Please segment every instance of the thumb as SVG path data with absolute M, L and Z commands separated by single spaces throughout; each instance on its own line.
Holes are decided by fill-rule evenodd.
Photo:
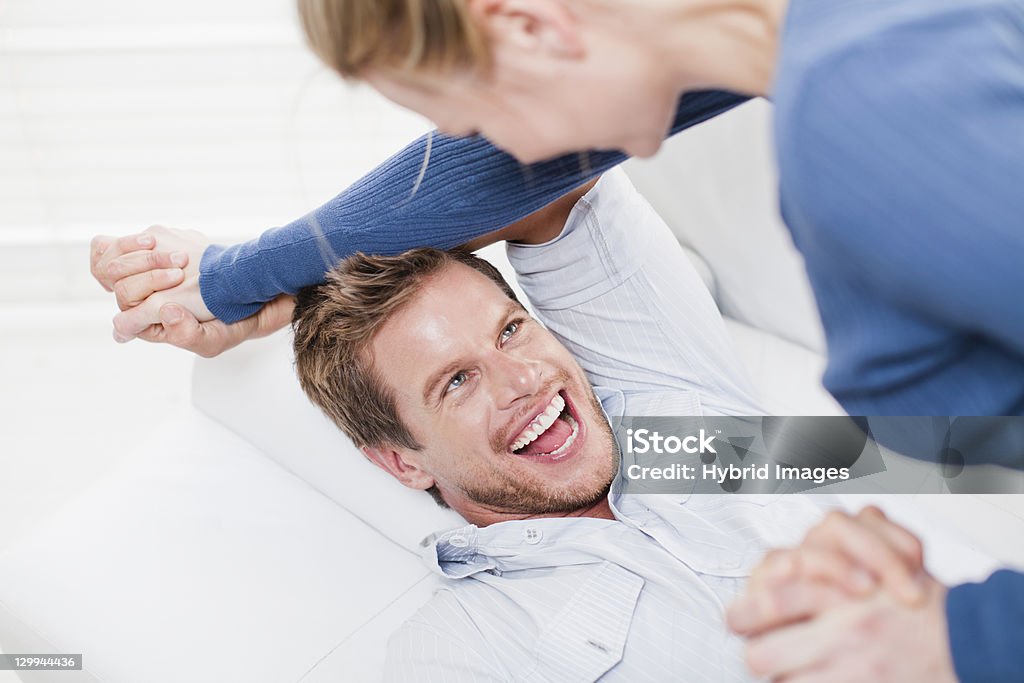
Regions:
M 168 303 L 160 308 L 160 320 L 164 327 L 164 336 L 163 341 L 205 357 L 213 357 L 239 344 L 247 338 L 255 324 L 255 320 L 247 319 L 231 325 L 225 325 L 222 321 L 214 320 L 202 323 L 189 311 L 178 304 Z
M 188 311 L 178 304 L 168 303 L 160 307 L 158 314 L 164 329 L 162 337 L 162 341 L 187 350 L 195 351 L 202 338 L 202 331 L 198 320 Z

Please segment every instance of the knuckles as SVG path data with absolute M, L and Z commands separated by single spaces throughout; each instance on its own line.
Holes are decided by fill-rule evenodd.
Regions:
M 844 512 L 836 510 L 832 510 L 826 514 L 823 524 L 823 526 L 828 526 L 829 528 L 836 527 L 845 527 L 849 520 L 849 516 Z
M 126 282 L 123 280 L 119 280 L 114 283 L 112 289 L 119 307 L 123 310 L 130 307 L 134 303 L 131 299 L 130 295 L 128 291 Z
M 858 517 L 872 518 L 880 520 L 887 520 L 888 518 L 881 509 L 874 505 L 868 505 L 861 510 L 858 514 Z
M 809 531 L 805 540 L 811 544 L 823 544 L 849 527 L 849 518 L 845 513 L 833 510 L 829 512 L 821 522 Z
M 93 263 L 98 262 L 109 246 L 109 241 L 101 236 L 94 236 L 90 242 L 90 249 L 91 259 Z

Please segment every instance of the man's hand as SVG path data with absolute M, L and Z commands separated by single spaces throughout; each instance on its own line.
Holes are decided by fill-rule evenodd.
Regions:
M 187 310 L 200 322 L 210 321 L 214 318 L 203 301 L 199 288 L 199 263 L 209 241 L 201 233 L 153 226 L 141 234 L 118 238 L 99 236 L 93 239 L 91 253 L 91 269 L 93 275 L 106 290 L 114 292 L 121 312 L 114 319 L 114 338 L 121 343 L 127 341 L 160 322 L 160 308 L 169 303 L 175 303 Z
M 866 596 L 880 586 L 898 600 L 911 607 L 924 599 L 923 549 L 919 540 L 907 530 L 893 523 L 876 507 L 869 505 L 855 516 L 834 511 L 809 532 L 798 547 L 770 552 L 753 572 L 744 595 L 730 606 L 728 614 L 729 627 L 739 634 L 748 636 L 814 616 L 846 600 Z
M 924 571 L 922 544 L 912 533 L 893 523 L 878 508 L 867 507 L 855 516 L 835 512 L 810 531 L 799 547 L 771 552 L 753 572 L 745 594 L 728 608 L 729 628 L 749 638 L 747 660 L 753 674 L 788 683 L 815 683 L 870 680 L 885 683 L 955 683 L 945 615 L 945 588 Z
M 923 601 L 910 607 L 881 592 L 870 598 L 852 601 L 832 609 L 808 621 L 770 631 L 751 640 L 747 648 L 747 664 L 756 676 L 789 683 L 861 683 L 868 680 L 877 683 L 957 683 L 949 643 L 945 607 L 946 588 L 928 575 L 922 585 Z
M 294 296 L 280 295 L 262 308 L 257 314 L 229 325 L 215 319 L 207 322 L 201 322 L 189 311 L 176 303 L 169 303 L 162 306 L 159 311 L 160 324 L 154 324 L 139 333 L 138 338 L 152 342 L 167 343 L 208 358 L 213 357 L 245 341 L 266 336 L 282 328 L 290 322 L 295 304 Z

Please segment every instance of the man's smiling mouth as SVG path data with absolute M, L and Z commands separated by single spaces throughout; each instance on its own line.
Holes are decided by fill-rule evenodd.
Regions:
M 546 456 L 555 460 L 568 453 L 579 433 L 579 423 L 561 390 L 555 394 L 547 406 L 537 414 L 534 418 L 513 440 L 508 449 L 516 455 L 525 456 Z

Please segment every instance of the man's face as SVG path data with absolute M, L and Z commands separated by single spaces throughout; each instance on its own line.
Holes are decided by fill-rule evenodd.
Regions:
M 371 345 L 372 363 L 395 397 L 399 416 L 422 447 L 420 451 L 401 450 L 402 459 L 419 469 L 411 484 L 423 488 L 436 484 L 452 507 L 461 512 L 475 508 L 509 514 L 556 514 L 574 511 L 598 501 L 605 494 L 617 468 L 611 432 L 581 368 L 557 340 L 485 276 L 464 265 L 454 264 L 426 281 L 415 297 L 397 312 L 380 328 Z

